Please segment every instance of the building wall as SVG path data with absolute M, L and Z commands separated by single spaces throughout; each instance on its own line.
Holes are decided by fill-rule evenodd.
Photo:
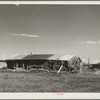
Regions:
M 8 69 L 21 68 L 27 69 L 28 70 L 33 68 L 34 69 L 40 69 L 55 70 L 60 70 L 58 69 L 62 66 L 60 65 L 63 65 L 63 69 L 68 69 L 70 68 L 68 67 L 73 65 L 75 67 L 79 67 L 80 65 L 80 61 L 79 60 L 75 58 L 76 59 L 71 59 L 68 63 L 68 61 L 54 60 L 10 60 L 6 61 Z
M 28 69 L 34 68 L 38 69 L 41 68 L 49 70 L 58 70 L 62 64 L 62 61 L 58 61 L 54 60 L 56 61 L 52 60 L 10 60 L 6 61 L 8 69 L 13 69 L 19 67 L 21 67 L 27 69 L 28 66 Z M 68 68 L 68 65 L 67 67 L 68 63 L 67 61 L 64 61 L 63 64 L 64 67 L 67 68 Z
M 7 68 L 10 69 L 14 69 L 14 65 L 15 65 L 14 61 L 6 61 L 7 65 Z

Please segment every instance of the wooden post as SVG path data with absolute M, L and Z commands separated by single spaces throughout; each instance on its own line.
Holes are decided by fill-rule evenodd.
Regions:
M 22 64 L 23 69 L 25 69 L 25 65 L 23 61 L 23 66 Z
M 47 61 L 45 64 L 46 71 L 47 70 L 49 70 Z
M 15 60 L 14 63 L 13 67 L 15 70 L 16 67 Z
M 55 71 L 55 64 L 53 62 L 53 71 Z
M 71 72 L 71 67 L 68 61 L 68 64 L 69 72 Z
M 28 69 L 29 65 L 25 66 L 27 67 L 26 69 L 28 72 Z
M 62 60 L 62 64 L 60 68 L 57 73 L 59 73 L 63 67 L 63 62 Z
M 84 67 L 82 63 L 80 65 L 80 73 L 84 72 L 83 71 L 83 69 Z
M 18 68 L 18 61 L 16 64 L 16 68 Z
M 63 66 L 61 64 L 61 66 L 57 73 L 59 73 L 61 70 Z
M 39 65 L 41 66 L 41 69 L 43 69 L 43 64 Z

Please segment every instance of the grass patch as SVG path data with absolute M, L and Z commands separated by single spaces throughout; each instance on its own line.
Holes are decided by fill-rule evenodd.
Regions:
M 92 74 L 94 73 L 77 74 L 60 73 L 59 74 L 52 72 L 9 72 L 3 71 L 5 72 L 0 72 L 0 92 L 100 92 L 100 75 Z

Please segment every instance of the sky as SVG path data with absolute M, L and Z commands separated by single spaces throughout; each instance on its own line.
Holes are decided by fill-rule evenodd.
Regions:
M 32 5 L 18 5 L 20 6 L 12 5 L 0 5 L 0 57 L 1 59 L 5 58 L 9 58 L 14 55 L 28 53 L 34 53 L 45 54 L 43 53 L 50 54 L 65 54 L 78 56 L 82 59 L 87 60 L 90 56 L 90 60 L 91 62 L 98 61 L 100 58 L 99 52 L 100 50 L 100 6 L 86 5 L 88 6 L 82 5 Z

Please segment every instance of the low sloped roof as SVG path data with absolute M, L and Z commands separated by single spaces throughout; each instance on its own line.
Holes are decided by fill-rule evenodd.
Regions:
M 74 57 L 76 56 L 72 55 L 63 55 L 63 56 L 58 59 L 61 60 L 69 60 Z
M 74 57 L 76 57 L 74 55 L 70 55 L 60 54 L 30 54 L 26 55 L 18 55 L 7 60 L 41 60 L 39 59 L 44 60 L 69 60 Z
M 61 56 L 62 58 L 62 54 L 56 54 L 52 56 L 48 59 L 51 60 L 59 60 L 60 58 Z
M 23 54 L 24 55 L 18 55 L 14 56 L 7 60 L 20 60 L 24 58 L 25 57 L 27 56 Z
M 47 60 L 51 57 L 55 55 L 53 54 L 29 54 L 31 55 L 27 55 L 27 56 L 23 58 L 23 60 L 32 59 L 43 59 Z

